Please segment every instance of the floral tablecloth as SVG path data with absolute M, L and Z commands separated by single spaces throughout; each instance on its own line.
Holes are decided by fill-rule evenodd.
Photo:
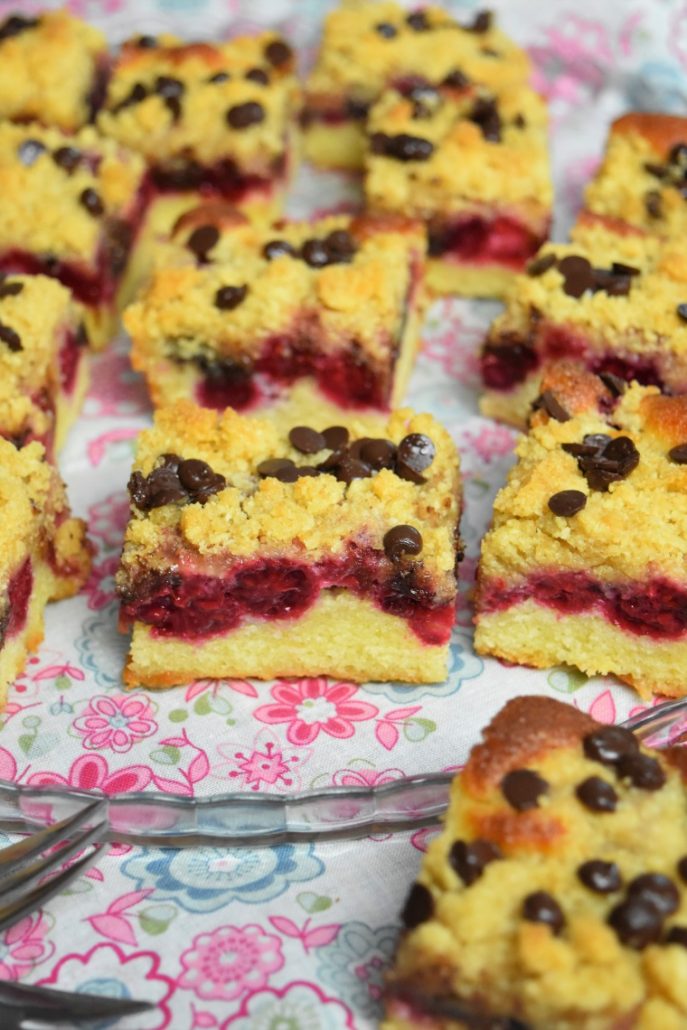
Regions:
M 509 697 L 522 692 L 560 696 L 606 722 L 625 717 L 639 702 L 628 689 L 563 668 L 540 674 L 483 660 L 473 654 L 467 598 L 490 506 L 510 464 L 515 434 L 478 416 L 476 349 L 494 305 L 443 300 L 432 308 L 409 399 L 415 407 L 433 411 L 453 431 L 463 458 L 467 508 L 462 529 L 469 548 L 461 573 L 464 600 L 452 642 L 450 677 L 441 686 L 413 688 L 397 683 L 362 686 L 316 679 L 267 684 L 242 681 L 202 682 L 160 693 L 124 692 L 120 677 L 126 642 L 117 634 L 113 579 L 127 513 L 127 482 L 135 435 L 151 419 L 145 392 L 129 368 L 123 339 L 95 362 L 93 389 L 61 461 L 75 509 L 88 518 L 97 553 L 93 574 L 82 596 L 50 610 L 46 642 L 14 687 L 0 725 L 0 777 L 31 784 L 52 783 L 116 793 L 150 788 L 186 796 L 240 790 L 287 792 L 319 786 L 382 784 L 412 773 L 457 767 L 490 715 Z M 399 908 L 431 831 L 421 832 L 358 842 L 250 850 L 161 850 L 116 846 L 64 895 L 0 936 L 0 977 L 155 1001 L 154 1013 L 118 1024 L 137 1028 L 242 1028 L 316 1030 L 372 1027 L 378 1015 L 383 972 L 394 946 Z M 579 0 L 495 1 L 503 26 L 530 50 L 536 65 L 536 85 L 551 99 L 558 235 L 565 230 L 599 154 L 609 120 L 630 106 L 685 112 L 687 87 L 687 4 L 681 0 Z M 71 0 L 71 9 L 105 27 L 112 38 L 167 29 L 195 39 L 275 23 L 309 55 L 327 4 L 314 0 Z M 296 183 L 290 209 L 298 214 L 359 200 L 355 184 L 305 171 Z M 0 0 L 0 17 L 11 10 L 34 11 L 44 5 Z M 468 0 L 448 4 L 460 16 L 475 6 Z

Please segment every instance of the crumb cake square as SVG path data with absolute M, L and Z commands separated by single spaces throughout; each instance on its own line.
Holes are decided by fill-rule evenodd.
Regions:
M 32 440 L 40 440 L 51 458 L 62 447 L 68 430 L 78 415 L 88 384 L 87 339 L 82 320 L 83 314 L 67 289 L 55 280 L 42 276 L 0 276 L 0 435 L 20 446 Z
M 0 118 L 18 121 L 37 121 L 47 125 L 54 125 L 66 132 L 73 132 L 92 120 L 101 102 L 109 63 L 106 39 L 100 31 L 77 18 L 64 9 L 31 15 L 12 13 L 0 22 Z
M 437 5 L 409 11 L 395 2 L 354 1 L 343 4 L 325 17 L 321 44 L 315 65 L 307 81 L 303 117 L 305 154 L 313 163 L 326 167 L 358 169 L 362 167 L 365 148 L 365 122 L 369 109 L 386 88 L 446 84 L 463 85 L 473 82 L 500 89 L 527 82 L 531 69 L 527 54 L 498 29 L 491 12 L 481 11 L 471 14 L 462 25 Z
M 612 674 L 636 688 L 644 697 L 654 692 L 678 697 L 687 694 L 687 396 L 662 396 L 656 388 L 632 383 L 621 396 L 585 370 L 567 366 L 553 368 L 542 380 L 542 402 L 532 417 L 531 429 L 516 448 L 518 461 L 495 501 L 493 523 L 482 544 L 476 599 L 476 650 L 511 662 L 538 667 L 569 663 L 589 675 Z
M 387 985 L 385 1030 L 453 1030 L 458 1027 L 527 1030 L 676 1030 L 687 1025 L 687 825 L 685 799 L 685 755 L 681 747 L 659 752 L 644 748 L 628 729 L 599 723 L 574 707 L 548 697 L 524 696 L 512 700 L 494 717 L 454 782 L 442 833 L 430 843 L 418 878 L 410 890 L 402 914 L 404 928 Z
M 446 677 L 448 645 L 455 612 L 460 483 L 457 450 L 444 429 L 430 416 L 399 409 L 387 419 L 348 420 L 336 425 L 294 426 L 287 433 L 266 419 L 247 420 L 229 408 L 222 416 L 184 401 L 156 412 L 154 428 L 141 434 L 130 484 L 131 511 L 117 583 L 121 601 L 121 629 L 134 628 L 124 681 L 159 688 L 200 678 L 330 675 L 356 681 L 393 679 L 411 682 L 437 682 Z
M 178 223 L 173 240 L 136 302 L 125 311 L 124 322 L 132 338 L 132 364 L 144 374 L 155 406 L 187 397 L 206 407 L 275 415 L 285 423 L 307 420 L 319 414 L 337 419 L 343 410 L 387 411 L 401 402 L 419 345 L 419 334 L 424 305 L 423 279 L 426 243 L 422 224 L 392 216 L 330 216 L 310 222 L 279 222 L 272 226 L 254 225 L 234 209 L 215 204 L 189 211 Z
M 612 123 L 602 164 L 585 191 L 585 208 L 601 217 L 623 221 L 635 227 L 664 236 L 683 237 L 687 224 L 687 118 L 658 113 L 630 112 Z
M 254 36 L 240 37 L 223 44 L 185 43 L 173 36 L 139 37 L 124 43 L 109 80 L 106 100 L 97 122 L 102 132 L 144 156 L 155 191 L 166 196 L 198 199 L 197 194 L 216 196 L 248 208 L 278 210 L 294 164 L 299 93 L 292 50 L 278 34 L 267 32 Z
M 481 403 L 483 413 L 522 428 L 526 425 L 531 404 L 537 399 L 544 368 L 562 358 L 574 360 L 589 370 L 605 377 L 608 383 L 634 380 L 673 393 L 687 392 L 687 266 L 682 240 L 663 240 L 641 230 L 586 214 L 579 221 L 568 244 L 546 244 L 508 292 L 505 311 L 493 321 L 481 353 L 481 372 L 485 390 Z
M 145 205 L 144 166 L 140 157 L 99 136 L 91 127 L 71 136 L 51 127 L 0 122 L 0 245 L 0 271 L 7 273 L 45 274 L 62 282 L 82 305 L 89 340 L 95 348 L 103 347 L 115 330 L 117 315 L 117 293 Z
M 5 703 L 8 686 L 22 670 L 27 654 L 35 650 L 42 640 L 44 609 L 48 601 L 73 595 L 81 588 L 90 571 L 90 548 L 86 539 L 84 522 L 70 516 L 63 484 L 55 467 L 47 462 L 43 446 L 36 441 L 20 448 L 0 437 L 0 526 L 5 527 L 0 530 L 0 705 Z
M 543 100 L 529 88 L 517 85 L 498 94 L 480 87 L 411 87 L 407 90 L 388 90 L 371 109 L 368 118 L 369 144 L 365 160 L 365 195 L 369 210 L 379 213 L 401 213 L 424 220 L 428 231 L 427 283 L 432 293 L 456 293 L 474 296 L 500 296 L 548 236 L 551 217 L 552 196 L 547 145 L 547 111 Z

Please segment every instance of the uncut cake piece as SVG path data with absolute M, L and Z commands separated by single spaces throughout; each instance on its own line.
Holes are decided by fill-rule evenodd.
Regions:
M 401 916 L 405 927 L 387 985 L 385 1030 L 456 1030 L 460 1027 L 508 1030 L 677 1030 L 687 1025 L 687 830 L 683 750 L 649 751 L 627 729 L 601 724 L 574 707 L 547 697 L 525 696 L 510 701 L 492 720 L 453 784 L 443 832 L 431 842 L 418 878 L 408 896 Z
M 89 127 L 72 136 L 34 124 L 17 125 L 6 122 L 0 124 L 0 272 L 42 273 L 63 282 L 82 305 L 89 340 L 96 349 L 104 346 L 113 334 L 117 318 L 117 293 L 145 205 L 144 166 L 140 157 L 99 136 Z
M 109 62 L 106 39 L 100 31 L 64 10 L 56 10 L 28 16 L 13 12 L 0 23 L 0 118 L 18 121 L 38 121 L 47 125 L 54 125 L 66 132 L 73 132 L 92 120 L 102 99 Z
M 585 208 L 601 217 L 624 222 L 632 226 L 664 236 L 683 237 L 687 226 L 687 118 L 657 113 L 631 112 L 612 123 L 602 164 L 585 191 Z
M 8 686 L 22 670 L 27 654 L 37 648 L 43 637 L 44 608 L 48 601 L 71 596 L 78 592 L 88 576 L 90 565 L 90 549 L 86 540 L 84 523 L 70 515 L 62 482 L 54 466 L 47 462 L 44 449 L 37 441 L 20 448 L 5 439 L 0 439 L 0 572 L 0 705 L 5 703 Z
M 49 457 L 53 457 L 63 444 L 68 430 L 78 415 L 88 384 L 87 337 L 82 323 L 83 313 L 66 288 L 56 281 L 41 275 L 31 276 L 0 276 L 0 435 L 20 446 L 32 440 L 39 440 L 44 446 Z
M 534 414 L 530 430 L 517 447 L 518 462 L 495 501 L 492 527 L 483 540 L 476 598 L 476 650 L 511 662 L 541 667 L 567 663 L 590 675 L 614 674 L 646 696 L 655 692 L 678 697 L 687 692 L 687 396 L 662 396 L 656 388 L 631 384 L 619 398 L 591 373 L 565 366 L 553 368 L 542 381 L 544 404 Z
M 281 420 L 308 420 L 320 413 L 336 419 L 345 411 L 387 411 L 402 400 L 419 345 L 419 333 L 424 304 L 425 233 L 421 224 L 386 216 L 333 216 L 310 222 L 279 222 L 275 226 L 257 227 L 236 211 L 211 204 L 188 213 L 180 221 L 163 267 L 158 268 L 123 318 L 133 341 L 132 364 L 144 374 L 155 405 L 187 398 L 219 411 L 229 406 L 245 412 L 277 414 Z
M 222 416 L 185 402 L 157 411 L 154 428 L 141 434 L 130 489 L 132 507 L 117 583 L 121 601 L 121 628 L 134 627 L 125 681 L 159 688 L 200 678 L 305 676 L 324 674 L 357 681 L 394 679 L 410 682 L 437 682 L 446 677 L 449 638 L 454 619 L 460 487 L 457 450 L 444 429 L 430 416 L 399 410 L 384 419 L 293 427 L 287 435 L 268 420 L 248 420 L 229 409 Z
M 443 83 L 460 87 L 472 82 L 500 88 L 526 83 L 531 71 L 528 55 L 499 30 L 490 12 L 482 11 L 470 15 L 462 25 L 437 5 L 409 11 L 396 3 L 349 0 L 326 16 L 319 53 L 306 85 L 306 97 L 303 117 L 305 153 L 312 162 L 325 167 L 358 169 L 362 166 L 365 147 L 365 120 L 370 107 L 386 87 L 406 87 Z
M 546 244 L 524 274 L 516 279 L 508 295 L 505 310 L 493 323 L 481 352 L 481 369 L 485 392 L 480 403 L 483 413 L 524 429 L 532 402 L 538 403 L 542 373 L 552 362 L 564 358 L 573 359 L 589 370 L 601 374 L 616 392 L 632 379 L 674 393 L 687 392 L 687 261 L 682 240 L 663 240 L 639 230 L 631 230 L 587 214 L 580 219 L 568 244 Z
M 502 296 L 516 272 L 521 271 L 548 235 L 551 218 L 552 195 L 547 144 L 547 111 L 543 100 L 526 86 L 514 86 L 499 93 L 480 87 L 420 86 L 386 91 L 370 111 L 367 124 L 369 140 L 365 161 L 365 195 L 369 209 L 375 213 L 400 213 L 423 220 L 428 230 L 427 284 L 432 292 L 440 294 L 456 293 L 473 296 Z
M 299 93 L 291 48 L 278 34 L 268 32 L 250 37 L 240 37 L 223 44 L 185 43 L 173 36 L 139 37 L 124 43 L 108 85 L 106 101 L 97 121 L 101 131 L 145 156 L 154 188 L 174 200 L 172 211 L 197 201 L 197 193 L 216 196 L 255 209 L 278 210 L 295 162 L 296 127 Z

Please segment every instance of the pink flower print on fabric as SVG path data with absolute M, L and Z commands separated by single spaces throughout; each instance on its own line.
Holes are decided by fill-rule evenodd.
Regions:
M 121 754 L 129 751 L 137 741 L 151 736 L 157 731 L 157 724 L 153 718 L 154 711 L 144 695 L 130 695 L 110 696 L 102 695 L 92 698 L 85 713 L 72 722 L 74 729 L 83 736 L 83 746 L 90 750 L 101 750 L 108 749 Z
M 88 525 L 91 536 L 98 538 L 98 543 L 104 547 L 121 549 L 125 529 L 128 521 L 130 510 L 129 498 L 126 491 L 116 491 L 93 505 L 88 510 Z
M 348 1006 L 337 999 L 325 995 L 314 982 L 295 981 L 278 990 L 268 988 L 250 995 L 243 1003 L 240 1011 L 222 1024 L 221 1030 L 304 1030 L 355 1030 L 353 1014 Z
M 358 689 L 357 685 L 342 682 L 330 683 L 325 677 L 280 682 L 271 688 L 271 693 L 276 703 L 262 706 L 254 712 L 256 719 L 269 724 L 288 724 L 286 735 L 290 743 L 297 745 L 308 745 L 314 742 L 321 732 L 339 739 L 352 737 L 355 730 L 353 723 L 373 719 L 378 713 L 378 709 L 371 704 L 353 699 Z
M 54 943 L 45 940 L 51 926 L 43 913 L 39 911 L 22 919 L 0 936 L 0 979 L 14 981 L 20 980 L 39 964 L 52 957 L 55 949 Z
M 212 933 L 203 933 L 195 937 L 190 948 L 181 955 L 183 971 L 177 982 L 180 987 L 192 990 L 198 997 L 207 1000 L 234 1001 L 245 993 L 257 991 L 265 987 L 271 975 L 283 967 L 284 963 L 280 940 L 277 936 L 264 932 L 260 926 L 250 924 L 242 927 L 228 925 L 220 927 Z
M 111 556 L 98 563 L 94 563 L 88 580 L 83 590 L 88 598 L 88 607 L 92 610 L 99 610 L 105 607 L 114 600 L 116 595 L 115 582 L 115 576 L 119 563 L 119 557 Z
M 313 754 L 310 749 L 283 747 L 272 729 L 263 727 L 255 736 L 252 746 L 240 741 L 226 741 L 216 746 L 217 753 L 225 760 L 216 764 L 213 771 L 215 776 L 233 781 L 233 789 L 249 789 L 255 791 L 269 788 L 275 791 L 292 791 L 301 789 L 300 770 Z
M 32 773 L 27 782 L 33 786 L 49 786 L 58 785 L 83 790 L 97 790 L 109 795 L 144 790 L 152 780 L 152 771 L 148 766 L 140 765 L 126 766 L 111 772 L 105 758 L 98 754 L 81 756 L 73 762 L 66 777 L 54 772 L 48 771 Z

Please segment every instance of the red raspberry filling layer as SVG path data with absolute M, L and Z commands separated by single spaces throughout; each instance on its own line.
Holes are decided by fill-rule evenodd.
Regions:
M 11 576 L 7 590 L 7 609 L 0 622 L 0 647 L 9 639 L 24 629 L 27 619 L 29 604 L 33 586 L 33 575 L 31 561 L 27 558 Z
M 454 603 L 439 603 L 416 565 L 401 566 L 382 579 L 381 572 L 382 559 L 372 551 L 357 551 L 352 548 L 345 558 L 306 565 L 287 560 L 268 560 L 245 563 L 225 577 L 174 572 L 145 574 L 122 596 L 121 621 L 123 629 L 136 620 L 149 625 L 161 636 L 195 640 L 229 632 L 247 619 L 280 620 L 297 619 L 313 606 L 322 589 L 346 589 L 359 595 L 371 597 L 382 610 L 405 619 L 415 634 L 426 644 L 443 645 L 449 640 L 454 620 Z
M 429 256 L 472 265 L 479 264 L 497 264 L 516 271 L 522 270 L 547 237 L 547 233 L 535 234 L 527 227 L 511 217 L 500 215 L 490 218 L 473 215 L 468 215 L 451 222 L 444 222 L 439 225 L 429 225 Z
M 179 158 L 164 165 L 154 166 L 149 172 L 151 187 L 161 193 L 168 193 L 192 190 L 209 197 L 219 196 L 229 202 L 239 202 L 254 194 L 263 194 L 267 196 L 286 178 L 287 160 L 284 155 L 272 161 L 268 176 L 242 172 L 234 161 L 228 158 L 211 165 L 204 165 L 192 158 Z
M 552 572 L 536 572 L 514 588 L 501 579 L 489 580 L 480 587 L 480 610 L 488 613 L 502 611 L 531 599 L 564 615 L 590 612 L 603 618 L 627 632 L 659 639 L 678 639 L 687 633 L 687 589 L 660 577 L 642 582 L 616 583 L 600 582 L 584 572 Z
M 70 330 L 65 333 L 58 357 L 60 374 L 60 385 L 63 393 L 69 395 L 73 392 L 79 367 L 86 343 L 86 338 L 84 334 L 74 330 Z

